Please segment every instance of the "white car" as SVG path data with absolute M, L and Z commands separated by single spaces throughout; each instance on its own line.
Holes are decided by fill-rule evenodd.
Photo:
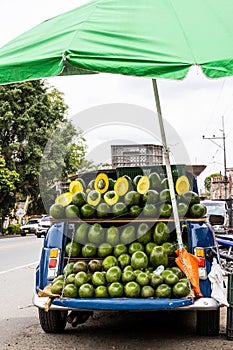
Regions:
M 38 225 L 37 229 L 35 233 L 39 239 L 42 235 L 45 237 L 48 231 L 51 226 L 51 224 L 50 217 L 48 216 L 44 216 L 40 221 Z
M 229 225 L 229 217 L 227 205 L 225 201 L 223 200 L 204 200 L 200 202 L 205 205 L 207 209 L 207 211 L 206 215 L 207 219 L 210 223 L 213 228 L 215 233 L 219 234 L 223 234 L 226 233 L 226 230 Z
M 26 223 L 20 227 L 20 232 L 21 236 L 26 236 L 26 234 L 36 234 L 37 229 L 41 219 L 37 218 L 32 218 L 34 219 L 29 219 Z

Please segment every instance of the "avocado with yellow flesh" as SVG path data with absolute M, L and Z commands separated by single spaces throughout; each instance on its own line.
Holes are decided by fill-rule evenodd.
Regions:
M 128 192 L 129 188 L 129 182 L 127 178 L 125 177 L 119 177 L 116 181 L 114 185 L 114 190 L 119 196 L 123 196 Z
M 109 186 L 109 180 L 107 175 L 103 173 L 101 173 L 97 175 L 95 180 L 94 185 L 95 190 L 99 191 L 102 194 L 106 192 L 108 190 Z
M 142 176 L 139 180 L 137 184 L 137 192 L 142 195 L 148 191 L 150 186 L 150 182 L 148 176 L 144 175 L 145 176 Z
M 96 206 L 100 203 L 101 199 L 101 195 L 99 191 L 95 190 L 90 191 L 87 195 L 87 203 L 91 205 Z
M 185 176 L 183 175 L 179 177 L 176 182 L 175 186 L 176 192 L 180 195 L 185 192 L 189 191 L 190 190 L 190 186 L 189 179 Z
M 119 198 L 118 194 L 113 190 L 109 191 L 107 191 L 104 195 L 104 200 L 108 205 L 113 206 L 116 202 L 117 204 L 117 202 Z

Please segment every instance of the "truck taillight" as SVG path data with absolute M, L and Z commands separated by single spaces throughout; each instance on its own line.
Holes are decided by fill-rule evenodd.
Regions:
M 57 277 L 59 262 L 60 250 L 58 248 L 54 248 L 50 250 L 48 266 L 48 270 L 47 277 L 48 280 L 52 280 L 56 277 Z
M 57 259 L 50 259 L 49 262 L 49 268 L 55 268 L 57 264 Z
M 199 258 L 199 267 L 201 267 L 205 268 L 206 264 L 205 259 L 201 258 Z
M 59 251 L 56 247 L 56 249 L 51 249 L 50 252 L 50 258 L 57 258 L 59 253 Z
M 205 256 L 205 251 L 203 247 L 198 247 L 194 248 L 194 253 L 196 257 L 197 257 L 199 261 L 198 262 L 198 266 L 199 278 L 202 280 L 208 279 L 207 278 L 206 261 Z
M 200 248 L 196 247 L 195 250 L 195 255 L 200 258 L 204 258 L 205 256 L 204 248 Z

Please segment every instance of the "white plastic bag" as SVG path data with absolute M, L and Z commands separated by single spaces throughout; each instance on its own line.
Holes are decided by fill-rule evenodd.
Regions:
M 218 301 L 221 306 L 229 306 L 225 293 L 224 288 L 223 271 L 220 266 L 217 262 L 216 258 L 214 258 L 213 261 L 212 267 L 210 272 L 208 275 L 208 277 L 211 283 L 211 287 L 212 289 L 211 293 L 211 297 L 217 301 Z
M 165 269 L 163 265 L 160 265 L 156 268 L 157 269 L 152 272 L 155 274 L 160 275 L 164 270 Z

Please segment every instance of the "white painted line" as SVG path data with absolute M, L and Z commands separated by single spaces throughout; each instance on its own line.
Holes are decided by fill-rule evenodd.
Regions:
M 23 268 L 28 267 L 32 265 L 37 265 L 38 263 L 38 261 L 35 262 L 34 262 L 24 265 L 18 266 L 14 268 L 8 270 L 2 271 L 0 271 L 0 275 L 6 273 L 13 271 L 15 271 Z

